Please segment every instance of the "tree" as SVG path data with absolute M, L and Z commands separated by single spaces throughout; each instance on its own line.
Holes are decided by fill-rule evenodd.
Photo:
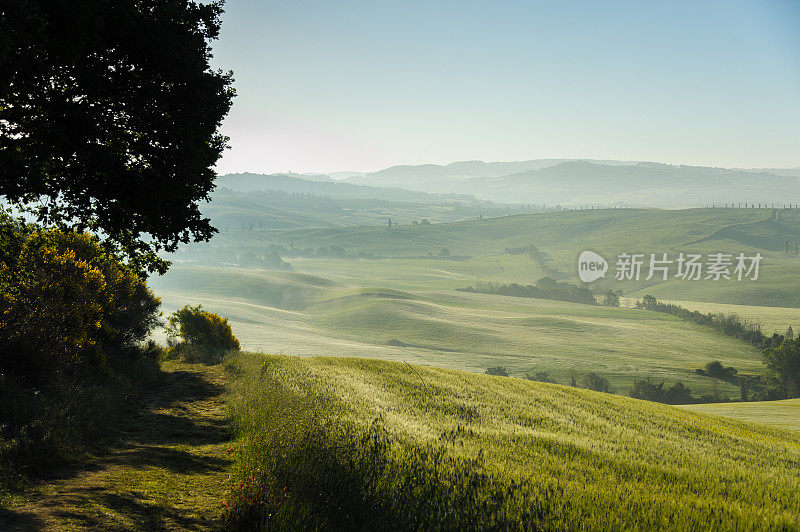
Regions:
M 549 383 L 557 383 L 554 379 L 550 377 L 549 373 L 544 371 L 540 371 L 533 374 L 526 372 L 524 376 L 525 379 L 533 381 Z
M 657 384 L 654 383 L 648 380 L 636 380 L 634 383 L 629 395 L 633 398 L 658 402 L 663 402 L 664 398 L 663 381 Z
M 608 290 L 602 297 L 602 304 L 607 306 L 618 307 L 620 306 L 620 297 L 621 291 Z
M 645 295 L 641 301 L 637 302 L 637 306 L 645 310 L 655 310 L 658 305 L 658 301 L 654 296 L 650 295 Z
M 450 257 L 450 253 L 449 249 L 445 248 L 442 248 L 439 253 L 439 256 L 443 258 L 445 258 Z
M 581 381 L 581 387 L 591 390 L 610 393 L 611 389 L 609 381 L 604 377 L 600 376 L 595 373 L 586 374 Z
M 790 397 L 796 397 L 800 396 L 800 339 L 790 339 L 786 338 L 778 347 L 774 347 L 764 350 L 763 355 L 764 363 L 780 382 L 785 393 Z
M 136 272 L 164 272 L 169 264 L 156 255 L 161 250 L 174 251 L 181 242 L 208 240 L 216 231 L 199 211 L 198 202 L 209 199 L 216 175 L 213 169 L 228 141 L 217 129 L 230 108 L 234 93 L 231 74 L 210 70 L 210 41 L 218 37 L 222 2 L 202 4 L 187 0 L 151 0 L 147 2 L 90 0 L 21 0 L 4 3 L 0 11 L 0 88 L 0 196 L 17 208 L 33 214 L 41 224 L 89 231 L 101 237 L 106 249 L 127 258 Z
M 507 368 L 500 366 L 492 366 L 487 368 L 485 372 L 486 374 L 490 375 L 508 377 Z

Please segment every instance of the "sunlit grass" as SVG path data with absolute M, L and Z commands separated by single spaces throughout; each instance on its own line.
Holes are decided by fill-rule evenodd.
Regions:
M 382 499 L 393 495 L 391 483 L 403 478 L 403 468 L 416 468 L 419 483 L 428 486 L 433 515 L 448 500 L 445 487 L 431 488 L 431 477 L 469 491 L 457 481 L 459 468 L 473 468 L 491 479 L 456 511 L 470 515 L 472 501 L 484 510 L 474 513 L 478 528 L 497 519 L 555 529 L 663 528 L 766 529 L 799 527 L 800 478 L 795 474 L 800 463 L 800 434 L 743 422 L 706 416 L 668 406 L 556 385 L 364 359 L 304 358 L 246 355 L 236 365 L 243 373 L 235 402 L 242 447 L 238 474 L 256 474 L 256 482 L 270 482 L 271 475 L 281 472 L 281 463 L 265 462 L 252 450 L 270 439 L 275 426 L 269 405 L 308 401 L 325 413 L 293 426 L 291 408 L 280 409 L 282 452 L 292 454 L 295 443 L 305 449 L 344 449 L 310 429 L 313 438 L 301 437 L 302 428 L 336 419 L 350 427 L 349 431 L 330 430 L 329 436 L 346 442 L 354 432 L 368 434 L 376 419 L 391 450 L 388 460 L 401 465 L 373 470 L 355 448 L 351 463 L 341 454 L 342 462 L 309 454 L 300 471 L 323 485 L 334 485 L 337 475 L 377 475 L 370 491 L 352 490 L 362 503 L 378 512 L 396 509 Z M 350 495 L 343 494 L 340 503 L 305 509 L 323 520 L 332 518 L 333 508 L 348 508 Z M 289 494 L 283 504 L 296 509 L 304 504 L 304 488 L 285 480 Z M 419 457 L 443 454 L 433 464 Z M 398 501 L 405 501 L 404 493 L 393 493 Z M 297 406 L 298 416 L 310 410 Z M 287 472 L 286 480 L 298 476 Z M 534 515 L 524 513 L 536 507 Z

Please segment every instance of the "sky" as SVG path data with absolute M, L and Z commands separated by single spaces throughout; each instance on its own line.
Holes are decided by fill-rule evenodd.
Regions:
M 232 145 L 218 165 L 218 172 L 300 172 L 373 171 L 397 164 L 447 163 L 462 160 L 506 161 L 545 158 L 599 158 L 741 168 L 800 167 L 800 0 L 627 2 L 607 1 L 452 1 L 424 0 L 313 1 L 227 0 L 220 39 L 214 43 L 214 67 L 233 71 L 237 96 L 222 129 Z

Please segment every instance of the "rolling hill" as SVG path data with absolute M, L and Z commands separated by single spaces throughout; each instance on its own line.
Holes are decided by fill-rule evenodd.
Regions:
M 540 529 L 663 529 L 767 530 L 799 528 L 800 480 L 796 473 L 800 458 L 800 433 L 574 388 L 383 361 L 246 355 L 228 363 L 240 380 L 234 395 L 234 420 L 238 428 L 237 467 L 234 477 L 245 487 L 233 489 L 229 500 L 233 515 L 249 516 L 270 529 L 293 522 L 309 528 L 348 528 L 348 523 L 394 523 L 394 527 L 455 529 L 518 528 L 520 523 Z
M 405 202 L 433 202 L 445 199 L 457 199 L 471 201 L 475 199 L 469 195 L 450 193 L 430 193 L 393 187 L 375 186 L 367 186 L 342 182 L 336 182 L 330 179 L 324 180 L 320 178 L 312 180 L 305 176 L 281 174 L 258 174 L 245 173 L 221 175 L 217 180 L 217 188 L 226 188 L 236 192 L 278 191 L 290 193 L 307 194 L 337 198 L 360 199 L 372 199 Z
M 662 164 L 658 163 L 591 160 L 543 159 L 508 163 L 461 162 L 444 165 L 396 166 L 376 172 L 348 178 L 349 182 L 377 186 L 395 186 L 438 193 L 455 190 L 474 195 L 480 199 L 498 202 L 527 203 L 570 206 L 589 205 L 619 205 L 641 207 L 679 208 L 698 207 L 707 204 L 754 203 L 771 204 L 800 203 L 800 173 L 795 169 L 746 170 Z
M 558 280 L 575 280 L 577 276 L 577 258 L 584 249 L 598 252 L 609 261 L 611 270 L 605 279 L 591 285 L 599 290 L 622 289 L 626 295 L 639 296 L 650 293 L 658 298 L 759 306 L 800 307 L 800 285 L 795 279 L 799 258 L 795 253 L 795 246 L 800 244 L 800 218 L 796 209 L 786 210 L 718 208 L 679 210 L 613 209 L 555 212 L 436 224 L 426 226 L 364 227 L 328 228 L 254 232 L 233 232 L 217 236 L 210 246 L 234 248 L 256 252 L 274 244 L 286 247 L 313 248 L 336 246 L 350 252 L 369 252 L 382 259 L 405 260 L 405 265 L 395 264 L 392 268 L 414 267 L 413 260 L 431 254 L 436 255 L 445 247 L 453 256 L 472 257 L 461 264 L 439 261 L 445 270 L 456 269 L 466 273 L 464 287 L 479 281 L 494 281 L 528 283 L 545 274 Z M 647 261 L 651 254 L 671 253 L 673 261 L 679 253 L 698 253 L 704 256 L 717 252 L 752 256 L 760 252 L 763 257 L 758 281 L 719 280 L 690 282 L 672 277 L 647 279 L 647 264 L 639 280 L 619 280 L 613 279 L 616 257 L 623 253 L 642 253 Z M 510 252 L 524 255 L 531 245 L 537 252 L 526 268 L 514 268 L 518 274 L 483 274 L 487 262 L 499 261 L 501 267 Z M 304 271 L 326 275 L 325 268 L 352 268 L 368 272 L 366 263 L 357 264 L 303 262 Z M 379 260 L 368 264 L 377 272 L 387 272 L 388 267 Z M 382 274 L 372 276 L 376 281 L 385 278 Z M 445 287 L 458 288 L 453 282 Z
M 427 270 L 420 264 L 411 273 L 386 260 L 382 262 L 396 271 L 372 271 L 372 276 L 386 276 L 382 284 L 373 277 L 365 280 L 358 271 L 337 278 L 242 269 L 176 266 L 164 277 L 150 281 L 153 288 L 163 301 L 165 311 L 172 311 L 185 304 L 197 304 L 228 317 L 244 349 L 300 355 L 360 356 L 418 363 L 482 373 L 489 366 L 505 366 L 512 375 L 522 377 L 525 373 L 548 372 L 557 382 L 566 383 L 593 371 L 609 379 L 618 393 L 627 394 L 635 379 L 683 381 L 697 394 L 711 392 L 715 387 L 732 398 L 739 392 L 733 384 L 715 383 L 693 371 L 715 358 L 746 373 L 761 371 L 760 353 L 751 346 L 708 329 L 665 314 L 547 300 L 519 298 L 433 289 L 442 281 L 453 281 L 430 260 Z M 429 285 L 412 285 L 404 276 L 418 277 L 431 274 Z M 362 261 L 337 261 L 357 264 Z
M 711 415 L 720 416 L 752 422 L 790 430 L 800 431 L 800 399 L 788 399 L 776 401 L 748 402 L 683 405 L 680 408 Z

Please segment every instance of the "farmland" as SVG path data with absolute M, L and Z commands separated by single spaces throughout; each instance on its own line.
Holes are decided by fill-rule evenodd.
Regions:
M 800 431 L 800 399 L 788 399 L 787 400 L 741 403 L 730 403 L 685 405 L 681 407 L 692 411 L 719 416 L 723 416 L 786 429 Z
M 592 371 L 609 379 L 617 392 L 625 395 L 635 379 L 686 383 L 696 394 L 717 390 L 734 397 L 736 386 L 697 375 L 694 370 L 715 359 L 746 373 L 761 372 L 761 354 L 753 347 L 673 317 L 634 310 L 454 291 L 481 282 L 530 284 L 545 276 L 574 281 L 576 257 L 582 249 L 593 249 L 610 257 L 619 252 L 649 251 L 710 253 L 714 250 L 765 255 L 758 281 L 655 281 L 614 281 L 613 276 L 590 285 L 597 290 L 622 288 L 628 305 L 646 293 L 666 297 L 694 310 L 735 312 L 762 323 L 766 334 L 795 324 L 793 272 L 799 259 L 776 249 L 776 234 L 794 234 L 794 212 L 751 209 L 702 209 L 671 211 L 613 209 L 548 213 L 419 226 L 325 228 L 281 231 L 250 231 L 222 233 L 199 251 L 223 248 L 254 253 L 271 244 L 295 249 L 340 247 L 347 252 L 369 252 L 375 258 L 345 259 L 310 256 L 287 258 L 294 272 L 275 272 L 240 268 L 204 266 L 176 255 L 177 262 L 166 276 L 150 281 L 169 311 L 185 304 L 199 304 L 229 317 L 246 349 L 298 355 L 358 356 L 396 360 L 476 372 L 491 366 L 505 366 L 512 375 L 545 372 L 561 384 Z M 516 251 L 534 246 L 535 254 Z M 447 248 L 450 257 L 439 256 Z
M 229 368 L 240 378 L 234 393 L 234 418 L 239 438 L 238 462 L 234 477 L 243 479 L 243 487 L 233 488 L 229 498 L 232 516 L 277 528 L 289 522 L 309 526 L 348 526 L 350 518 L 359 523 L 393 523 L 402 527 L 483 527 L 524 522 L 546 529 L 571 528 L 576 522 L 585 528 L 662 528 L 767 529 L 800 527 L 797 511 L 800 434 L 745 422 L 712 417 L 672 407 L 561 386 L 381 361 L 319 357 L 313 358 L 248 355 L 229 361 Z M 263 503 L 269 511 L 253 513 Z

